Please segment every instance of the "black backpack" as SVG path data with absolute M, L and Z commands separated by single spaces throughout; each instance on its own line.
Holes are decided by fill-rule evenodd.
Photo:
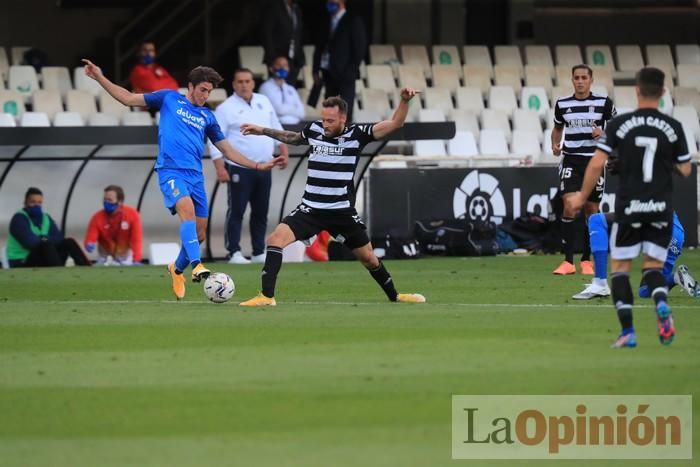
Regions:
M 424 254 L 454 256 L 490 256 L 499 253 L 499 248 L 496 240 L 497 232 L 496 226 L 493 222 L 485 221 L 472 221 L 462 218 L 458 219 L 449 219 L 422 221 L 416 221 L 414 228 L 414 234 L 419 243 Z

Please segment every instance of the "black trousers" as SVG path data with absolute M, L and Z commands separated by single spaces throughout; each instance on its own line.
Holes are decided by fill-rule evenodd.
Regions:
M 24 261 L 12 260 L 9 262 L 11 268 L 22 267 L 41 267 L 64 266 L 66 261 L 69 256 L 73 259 L 76 265 L 83 266 L 92 265 L 81 248 L 73 238 L 66 238 L 57 243 L 43 241 L 33 249 L 31 250 L 29 255 Z
M 352 119 L 353 114 L 355 94 L 355 78 L 350 79 L 345 78 L 341 81 L 335 80 L 328 72 L 323 72 L 323 80 L 325 87 L 325 97 L 340 96 L 346 101 L 348 105 L 347 120 L 348 124 L 354 121 Z
M 240 249 L 240 240 L 243 217 L 247 207 L 250 203 L 250 230 L 252 246 L 252 254 L 256 256 L 265 253 L 265 239 L 271 187 L 271 171 L 257 171 L 228 164 L 226 166 L 232 180 L 228 184 L 228 208 L 226 216 L 225 245 L 231 256 Z

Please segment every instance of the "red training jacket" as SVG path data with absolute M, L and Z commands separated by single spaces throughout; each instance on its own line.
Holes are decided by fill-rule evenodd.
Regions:
M 101 248 L 113 255 L 123 255 L 131 248 L 134 262 L 140 262 L 142 258 L 142 228 L 140 216 L 137 210 L 127 205 L 122 205 L 117 211 L 110 215 L 103 209 L 94 214 L 89 223 L 84 242 L 85 245 L 92 243 L 98 243 Z

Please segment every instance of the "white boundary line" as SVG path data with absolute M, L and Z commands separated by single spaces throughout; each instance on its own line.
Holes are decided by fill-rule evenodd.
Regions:
M 538 304 L 486 303 L 428 303 L 428 305 L 485 308 L 537 309 L 560 309 L 564 308 L 581 309 L 612 309 L 612 304 L 606 302 L 600 304 L 572 303 L 563 303 L 559 304 L 543 303 Z M 205 299 L 194 301 L 158 300 L 70 300 L 62 301 L 58 300 L 46 301 L 24 300 L 3 302 L 7 304 L 31 303 L 59 305 L 87 305 L 94 304 L 117 305 L 142 304 L 166 304 L 182 306 L 187 305 L 197 305 L 210 304 Z M 389 305 L 389 302 L 359 302 L 337 301 L 285 301 L 277 303 L 281 305 L 332 305 L 355 306 L 368 306 Z M 700 306 L 684 305 L 672 305 L 671 309 L 696 309 Z M 650 305 L 634 305 L 634 309 L 643 308 L 654 308 Z M 233 302 L 227 306 L 237 306 L 237 302 Z

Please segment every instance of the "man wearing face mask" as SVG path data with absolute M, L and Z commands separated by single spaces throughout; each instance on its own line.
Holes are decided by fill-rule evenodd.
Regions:
M 270 78 L 262 84 L 259 90 L 261 94 L 266 96 L 270 101 L 279 119 L 282 124 L 297 124 L 304 118 L 305 114 L 304 106 L 296 89 L 285 81 L 288 74 L 289 66 L 287 58 L 283 56 L 278 56 L 272 63 L 270 69 Z
M 178 90 L 178 83 L 161 64 L 156 63 L 156 51 L 155 44 L 150 41 L 145 41 L 141 45 L 138 57 L 139 61 L 132 69 L 130 73 L 129 79 L 133 92 L 144 93 L 153 92 L 158 90 L 167 89 Z
M 51 217 L 42 211 L 43 199 L 43 193 L 38 188 L 30 187 L 25 194 L 24 207 L 17 212 L 11 219 L 7 247 L 7 256 L 11 268 L 28 267 L 64 266 L 68 256 L 72 257 L 76 265 L 90 265 L 89 261 L 76 241 L 71 238 L 65 238 Z
M 97 264 L 102 265 L 109 264 L 110 260 L 119 265 L 126 266 L 142 262 L 142 231 L 140 215 L 137 210 L 124 204 L 124 192 L 121 186 L 109 185 L 104 190 L 103 209 L 94 214 L 89 223 L 84 242 L 86 250 L 90 253 L 96 250 L 98 255 Z
M 273 61 L 281 55 L 288 59 L 289 64 L 287 77 L 283 78 L 291 85 L 295 87 L 299 70 L 306 64 L 303 48 L 303 30 L 302 13 L 298 4 L 293 0 L 272 0 L 266 4 L 263 28 L 264 63 L 269 67 L 273 66 Z
M 365 28 L 360 18 L 346 13 L 346 0 L 328 0 L 326 6 L 329 16 L 329 21 L 327 27 L 322 29 L 321 37 L 315 48 L 313 66 L 313 74 L 314 80 L 317 85 L 322 82 L 325 87 L 325 98 L 338 95 L 346 101 L 348 105 L 347 122 L 351 122 L 355 96 L 355 80 L 360 77 L 359 70 L 360 65 L 366 54 L 367 43 Z

